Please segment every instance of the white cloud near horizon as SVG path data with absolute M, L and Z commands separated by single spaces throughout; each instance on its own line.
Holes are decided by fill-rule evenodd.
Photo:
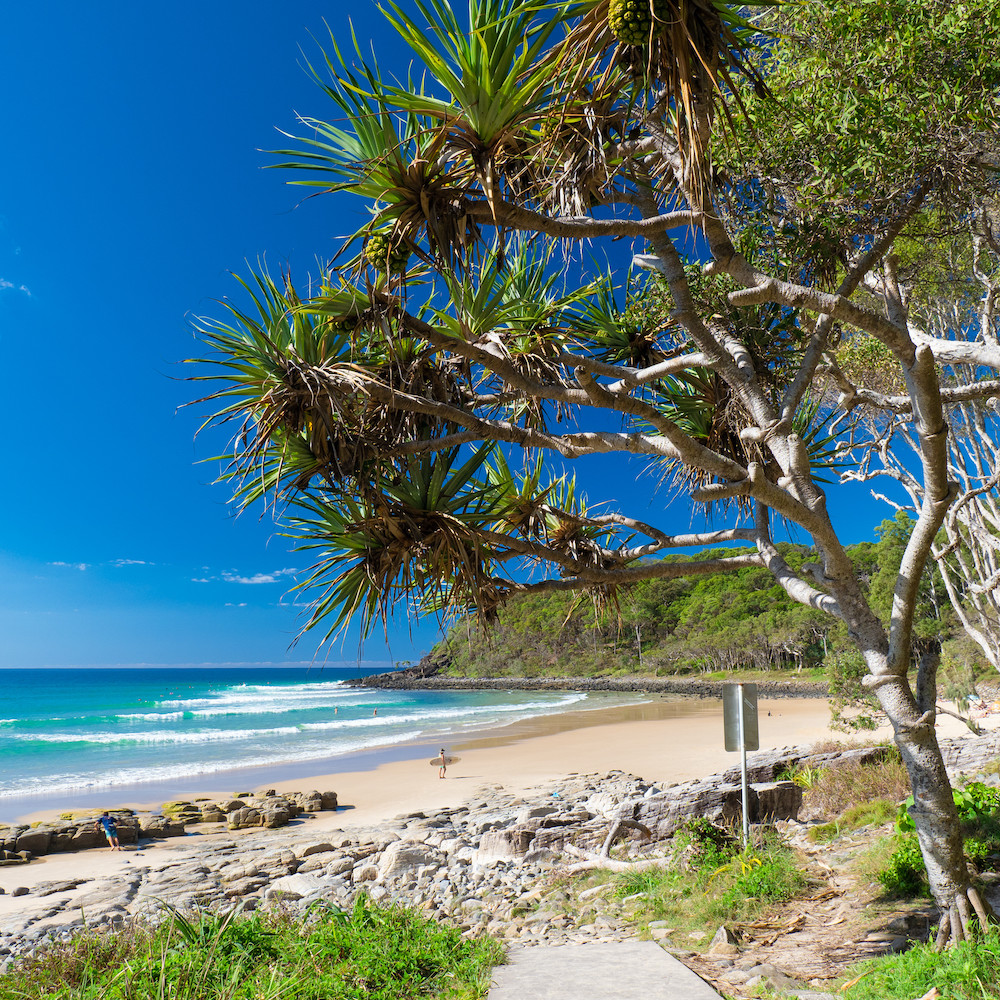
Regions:
M 294 576 L 299 570 L 292 568 L 285 568 L 267 573 L 259 572 L 249 576 L 240 575 L 233 572 L 223 572 L 222 579 L 226 582 L 247 585 L 269 584 L 279 582 L 280 578 L 286 576 Z
M 111 565 L 118 568 L 128 566 L 137 566 L 154 565 L 154 564 L 144 560 L 121 558 L 117 559 L 111 560 Z
M 80 571 L 84 571 L 88 569 L 88 564 L 82 562 L 78 563 L 63 561 L 52 561 L 46 564 L 48 565 L 58 567 L 70 568 L 75 569 Z
M 223 571 L 220 576 L 208 576 L 197 578 L 192 578 L 192 582 L 199 583 L 223 582 L 244 585 L 255 585 L 279 583 L 282 577 L 293 577 L 300 571 L 295 568 L 284 568 L 269 572 L 259 572 L 248 575 L 243 575 L 233 571 Z

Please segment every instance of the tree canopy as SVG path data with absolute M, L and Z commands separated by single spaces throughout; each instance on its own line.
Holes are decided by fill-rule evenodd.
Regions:
M 316 561 L 306 587 L 316 595 L 310 620 L 328 638 L 351 619 L 370 627 L 395 606 L 424 614 L 472 609 L 488 619 L 511 595 L 587 590 L 595 601 L 611 601 L 628 584 L 733 571 L 766 572 L 791 600 L 840 622 L 866 664 L 866 683 L 889 715 L 915 788 L 913 813 L 935 895 L 949 914 L 939 940 L 963 938 L 972 912 L 987 915 L 966 871 L 956 816 L 934 731 L 936 650 L 913 644 L 924 569 L 958 488 L 949 476 L 947 407 L 999 393 L 1000 347 L 993 324 L 930 323 L 941 289 L 971 288 L 955 261 L 992 266 L 974 247 L 991 239 L 997 165 L 998 10 L 993 3 L 724 4 L 708 0 L 592 0 L 547 5 L 525 0 L 470 0 L 467 21 L 445 0 L 385 6 L 386 22 L 413 54 L 408 68 L 383 66 L 356 39 L 353 53 L 334 40 L 314 71 L 330 104 L 327 118 L 310 118 L 280 164 L 316 194 L 342 191 L 363 199 L 369 219 L 309 284 L 258 273 L 225 319 L 199 324 L 214 357 L 216 420 L 239 422 L 227 472 L 240 503 L 271 502 Z M 914 446 L 920 505 L 887 591 L 888 622 L 876 611 L 827 508 L 826 491 L 847 464 L 863 471 L 890 447 L 901 422 Z M 679 491 L 721 526 L 676 532 L 664 507 L 621 510 L 613 483 L 598 501 L 585 498 L 565 463 L 608 452 L 627 454 L 646 469 L 659 496 Z M 817 559 L 795 565 L 775 542 L 776 521 L 805 531 Z M 701 550 L 697 559 L 663 559 L 678 548 Z

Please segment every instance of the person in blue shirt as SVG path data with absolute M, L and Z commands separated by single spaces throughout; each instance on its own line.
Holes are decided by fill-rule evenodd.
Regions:
M 99 826 L 103 828 L 108 841 L 109 845 L 112 850 L 121 850 L 120 844 L 118 838 L 116 820 L 106 810 L 94 825 L 95 832 Z

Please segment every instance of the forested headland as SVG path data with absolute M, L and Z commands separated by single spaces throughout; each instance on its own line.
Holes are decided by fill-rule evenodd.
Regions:
M 521 595 L 500 608 L 496 619 L 482 630 L 471 617 L 457 621 L 428 657 L 446 674 L 468 677 L 608 676 L 634 674 L 660 677 L 722 675 L 773 670 L 810 680 L 829 679 L 834 694 L 860 678 L 864 668 L 841 623 L 832 623 L 829 615 L 792 601 L 765 568 L 750 567 L 739 571 L 672 579 L 649 579 L 622 590 L 615 601 L 600 602 L 589 595 L 554 592 Z M 955 694 L 968 693 L 975 677 L 990 669 L 976 646 L 966 636 L 952 610 L 938 574 L 935 570 L 926 572 L 919 607 L 915 656 L 929 643 L 941 643 L 941 683 Z M 881 523 L 872 541 L 855 544 L 848 551 L 873 604 L 887 620 L 899 564 L 913 522 L 903 514 Z M 816 556 L 808 546 L 781 544 L 781 553 L 796 573 Z M 738 554 L 739 549 L 729 548 L 696 558 Z M 680 562 L 696 557 L 675 554 L 667 559 Z

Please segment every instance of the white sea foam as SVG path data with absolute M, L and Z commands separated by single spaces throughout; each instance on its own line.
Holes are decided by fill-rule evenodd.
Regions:
M 299 709 L 306 702 L 321 703 L 328 699 L 340 699 L 358 694 L 359 689 L 347 686 L 342 680 L 312 684 L 296 685 L 241 685 L 225 688 L 209 695 L 192 698 L 167 699 L 158 702 L 157 708 L 196 713 L 201 710 L 242 709 L 246 711 L 263 712 L 279 709 L 283 706 Z
M 168 764 L 121 768 L 94 773 L 62 773 L 47 777 L 43 788 L 37 780 L 23 779 L 0 781 L 0 799 L 42 797 L 165 781 L 176 781 L 252 767 L 287 764 L 328 758 L 332 755 L 329 745 L 300 747 L 290 752 L 279 752 L 261 756 L 255 754 L 251 760 L 182 761 Z M 337 744 L 336 753 L 348 753 L 416 740 L 422 734 L 412 731 L 404 731 L 374 740 L 358 740 Z
M 16 740 L 58 744 L 112 744 L 116 745 L 147 744 L 170 745 L 174 744 L 237 743 L 266 736 L 288 736 L 310 732 L 341 732 L 355 730 L 380 731 L 388 736 L 393 727 L 434 724 L 436 730 L 444 723 L 453 728 L 481 727 L 485 721 L 511 721 L 528 717 L 543 709 L 564 708 L 585 699 L 586 694 L 574 692 L 553 701 L 536 701 L 517 704 L 506 704 L 445 708 L 436 707 L 403 713 L 389 712 L 382 715 L 359 718 L 335 717 L 323 722 L 312 722 L 294 726 L 228 729 L 121 731 L 108 730 L 55 733 L 24 733 L 13 736 Z M 150 719 L 148 714 L 133 716 L 137 719 Z M 164 717 L 153 715 L 151 721 L 161 721 Z

